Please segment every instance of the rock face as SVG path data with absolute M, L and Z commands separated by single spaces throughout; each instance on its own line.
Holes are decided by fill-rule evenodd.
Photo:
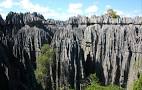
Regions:
M 52 24 L 49 27 L 46 23 L 45 19 L 40 15 L 36 13 L 32 13 L 32 14 L 29 13 L 21 14 L 10 12 L 6 18 L 5 22 L 0 16 L 0 49 L 1 47 L 0 52 L 2 58 L 0 58 L 1 74 L 0 79 L 1 77 L 0 84 L 0 90 L 40 90 L 36 87 L 37 85 L 34 73 L 34 71 L 36 67 L 36 59 L 40 51 L 41 46 L 46 43 L 50 43 L 52 39 L 53 35 L 53 31 L 54 33 L 58 28 L 57 26 Z
M 136 19 L 126 18 L 113 19 L 105 16 L 101 16 L 103 17 L 93 17 L 89 18 L 85 17 L 76 17 L 70 18 L 68 22 L 69 24 L 63 29 L 56 32 L 52 41 L 53 46 L 55 46 L 57 51 L 56 52 L 56 57 L 57 55 L 56 62 L 57 60 L 56 65 L 59 66 L 58 60 L 60 62 L 60 66 L 57 71 L 61 71 L 57 73 L 61 76 L 56 76 L 56 81 L 63 81 L 64 79 L 65 84 L 69 84 L 67 82 L 68 79 L 69 81 L 72 76 L 73 83 L 69 83 L 76 89 L 81 89 L 82 84 L 81 80 L 90 74 L 95 72 L 99 78 L 102 83 L 106 85 L 109 84 L 117 84 L 121 86 L 122 87 L 127 87 L 128 90 L 132 89 L 132 85 L 134 80 L 138 78 L 138 74 L 141 73 L 141 68 L 142 68 L 141 64 L 142 56 L 142 27 L 141 22 L 137 23 Z M 75 50 L 71 48 L 75 48 L 73 46 L 76 46 Z M 62 82 L 58 82 L 59 86 Z M 71 77 L 67 76 L 71 74 Z M 142 19 L 139 19 L 139 21 L 142 20 Z M 63 84 L 63 86 L 67 86 L 65 85 Z M 71 71 L 71 73 L 68 72 Z
M 0 15 L 0 80 L 0 90 L 40 90 L 36 87 L 38 86 L 34 75 L 34 71 L 36 68 L 36 61 L 38 54 L 39 56 L 41 46 L 46 43 L 50 44 L 55 50 L 55 57 L 52 69 L 54 82 L 52 82 L 53 88 L 50 90 L 58 90 L 62 88 L 66 90 L 70 88 L 75 88 L 75 90 L 82 90 L 83 85 L 83 81 L 86 77 L 92 73 L 96 73 L 96 74 L 99 79 L 104 85 L 111 84 L 116 84 L 131 90 L 133 85 L 134 80 L 136 80 L 141 72 L 142 68 L 142 17 L 129 18 L 127 17 L 114 19 L 107 16 L 93 16 L 89 18 L 80 16 L 76 17 L 72 17 L 65 21 L 56 21 L 51 19 L 45 20 L 43 16 L 34 12 L 35 13 L 29 13 L 21 14 L 10 12 L 4 21 Z

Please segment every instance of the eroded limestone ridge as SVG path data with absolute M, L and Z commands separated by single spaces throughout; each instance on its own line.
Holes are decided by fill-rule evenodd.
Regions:
M 106 15 L 102 16 L 96 16 L 88 17 L 82 16 L 72 17 L 65 21 L 61 21 L 50 19 L 46 19 L 41 15 L 37 13 L 18 13 L 10 12 L 4 21 L 0 16 L 0 78 L 3 79 L 0 83 L 0 89 L 5 90 L 9 89 L 12 90 L 24 89 L 27 90 L 36 90 L 36 81 L 34 75 L 34 71 L 36 68 L 36 59 L 40 52 L 41 46 L 46 43 L 50 44 L 55 50 L 55 58 L 53 67 L 51 71 L 53 72 L 53 80 L 55 81 L 50 84 L 57 90 L 61 87 L 65 87 L 65 90 L 69 90 L 69 86 L 73 87 L 77 90 L 81 89 L 84 84 L 83 80 L 92 73 L 96 73 L 97 76 L 104 85 L 111 84 L 116 84 L 122 87 L 127 87 L 128 90 L 131 90 L 134 80 L 137 79 L 142 70 L 142 17 L 133 17 L 135 18 L 127 17 L 123 17 L 114 19 Z

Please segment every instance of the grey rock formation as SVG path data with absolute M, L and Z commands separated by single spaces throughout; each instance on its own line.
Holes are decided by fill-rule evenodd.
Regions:
M 67 52 L 71 52 L 73 50 L 66 48 L 65 51 L 63 47 L 66 47 L 72 45 L 71 43 L 66 45 L 62 44 L 62 39 L 64 43 L 68 43 L 72 41 L 70 36 L 69 38 L 68 35 L 75 36 L 73 37 L 78 37 L 77 42 L 79 43 L 76 43 L 80 48 L 77 53 L 82 53 L 81 55 L 81 59 L 77 58 L 76 61 L 81 62 L 80 64 L 81 70 L 83 72 L 74 71 L 73 76 L 76 76 L 76 73 L 81 73 L 82 76 L 81 79 L 92 73 L 96 72 L 97 75 L 102 83 L 106 85 L 111 84 L 117 84 L 123 87 L 127 87 L 128 90 L 132 89 L 132 85 L 134 81 L 138 78 L 138 74 L 141 73 L 141 68 L 142 68 L 141 64 L 142 56 L 141 58 L 142 50 L 142 42 L 141 37 L 142 39 L 141 33 L 142 29 L 140 28 L 142 27 L 141 22 L 141 18 L 136 24 L 135 21 L 137 20 L 130 18 L 121 18 L 115 19 L 105 16 L 100 17 L 94 16 L 90 18 L 80 17 L 74 17 L 70 18 L 68 22 L 70 24 L 65 28 L 64 29 L 66 30 L 62 30 L 55 33 L 54 38 L 52 41 L 53 45 L 62 45 L 56 50 L 61 50 L 60 53 L 56 53 L 56 55 L 61 58 L 56 58 L 56 61 L 60 60 L 64 60 L 63 62 L 71 61 L 67 59 L 73 54 Z M 64 64 L 68 66 L 67 68 L 69 69 L 69 64 Z M 74 87 L 77 88 L 75 83 L 74 81 Z M 59 55 L 63 53 L 64 57 Z M 71 32 L 66 35 L 67 31 Z M 64 39 L 68 39 L 69 40 L 64 40 Z M 77 64 L 74 66 L 78 66 Z M 81 51 L 82 49 L 82 52 L 78 52 Z M 60 65 L 63 66 L 64 68 L 64 65 Z M 76 42 L 76 40 L 73 41 Z M 74 33 L 73 35 L 71 34 Z M 62 75 L 61 76 L 63 79 Z M 67 75 L 66 78 L 68 77 Z
M 59 88 L 57 87 L 61 87 L 64 86 L 63 88 L 66 90 L 70 89 L 68 88 L 70 87 L 68 86 L 73 87 L 78 90 L 79 88 L 80 90 L 80 80 L 83 79 L 84 75 L 83 70 L 84 72 L 83 63 L 84 63 L 83 59 L 84 59 L 82 55 L 83 52 L 82 51 L 79 40 L 78 35 L 77 36 L 74 30 L 73 30 L 68 26 L 69 27 L 62 28 L 56 32 L 52 41 L 52 45 L 55 49 L 56 55 L 56 60 L 55 58 L 56 63 L 56 67 L 57 67 L 55 71 L 56 71 L 56 89 L 58 90 Z
M 87 45 L 84 50 L 86 54 L 83 55 L 87 55 L 89 51 L 92 55 L 93 61 L 94 59 L 97 64 L 99 63 L 100 66 L 98 66 L 95 68 L 97 72 L 96 73 L 96 74 L 100 72 L 97 71 L 101 65 L 102 70 L 100 73 L 102 74 L 100 78 L 104 77 L 103 81 L 106 85 L 110 83 L 115 84 L 120 84 L 123 88 L 127 83 L 127 87 L 130 87 L 133 82 L 137 76 L 140 72 L 141 64 L 139 61 L 140 60 L 140 62 L 142 58 L 141 55 L 142 54 L 141 47 L 142 49 L 141 40 L 141 25 L 135 26 L 137 25 L 123 25 L 125 26 L 117 25 L 103 25 L 101 29 L 100 26 L 101 25 L 95 24 L 97 25 L 89 26 L 86 30 L 86 32 L 84 36 L 85 37 L 84 40 L 86 40 Z M 134 69 L 135 65 L 134 63 L 138 63 L 139 62 L 139 69 Z M 88 45 L 89 43 L 90 45 L 90 46 Z M 85 36 L 86 34 L 86 38 Z
M 0 86 L 0 89 L 4 90 L 8 90 L 3 88 L 8 87 L 9 89 L 10 90 L 37 90 L 35 89 L 40 90 L 35 86 L 37 86 L 36 79 L 35 81 L 34 71 L 36 67 L 36 59 L 40 51 L 41 46 L 46 43 L 50 43 L 52 39 L 53 35 L 53 31 L 54 33 L 57 29 L 56 27 L 52 26 L 48 27 L 48 24 L 46 24 L 42 23 L 47 21 L 42 17 L 42 16 L 35 13 L 30 14 L 30 13 L 21 14 L 10 12 L 6 18 L 5 22 L 1 17 L 0 30 L 0 44 L 2 45 L 1 48 L 1 53 L 5 50 L 6 50 L 6 54 L 5 52 L 1 55 L 6 55 L 4 56 L 9 58 L 8 59 L 2 58 L 2 60 L 4 61 L 0 63 L 1 67 L 7 70 L 9 72 L 6 72 L 7 77 L 0 77 L 1 78 L 7 78 L 7 82 L 8 84 L 1 88 Z M 3 63 L 4 62 L 7 61 L 9 62 L 5 64 L 8 67 L 3 67 Z M 2 75 L 5 75 L 5 70 L 1 71 Z M 4 84 L 1 84 L 3 81 L 0 84 L 2 85 Z
M 49 33 L 44 31 L 45 30 L 35 27 L 31 27 L 27 25 L 26 25 L 20 29 L 17 33 L 17 36 L 16 34 L 14 38 L 13 53 L 15 57 L 18 57 L 24 64 L 25 59 L 24 54 L 23 55 L 24 51 L 26 51 L 28 55 L 30 60 L 34 63 L 36 63 L 35 60 L 36 62 L 36 57 L 39 55 L 41 46 L 45 43 L 49 43 L 50 42 L 52 37 L 51 37 Z
M 103 16 L 93 16 L 89 18 L 84 16 L 71 17 L 66 21 L 59 21 L 51 19 L 45 20 L 43 16 L 37 13 L 16 13 L 10 12 L 6 18 L 6 20 L 3 20 L 0 15 L 0 78 L 3 78 L 4 83 L 0 82 L 0 89 L 5 90 L 7 85 L 10 90 L 23 90 L 40 90 L 36 88 L 36 81 L 34 75 L 34 71 L 36 68 L 36 64 L 35 62 L 40 52 L 41 46 L 46 43 L 50 44 L 55 50 L 55 57 L 52 69 L 54 82 L 52 82 L 53 88 L 50 89 L 57 90 L 63 88 L 67 90 L 70 88 L 74 88 L 77 90 L 81 90 L 84 84 L 83 82 L 90 74 L 95 73 L 101 82 L 105 85 L 112 84 L 116 84 L 131 90 L 133 82 L 138 78 L 138 76 L 142 71 L 142 17 L 137 17 L 133 18 L 125 17 L 115 19 L 105 15 Z

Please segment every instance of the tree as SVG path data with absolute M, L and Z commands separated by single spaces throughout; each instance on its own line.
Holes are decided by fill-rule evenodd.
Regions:
M 117 12 L 112 9 L 108 9 L 107 11 L 107 15 L 113 18 L 119 18 L 121 16 L 117 15 Z
M 36 78 L 38 83 L 41 84 L 43 89 L 46 89 L 47 87 L 46 82 L 47 84 L 47 77 L 50 76 L 51 73 L 49 72 L 51 72 L 50 69 L 52 63 L 53 55 L 53 49 L 48 46 L 50 45 L 46 44 L 42 46 L 44 47 L 41 48 L 41 54 L 39 56 L 37 60 L 37 67 L 35 72 Z
M 91 84 L 86 87 L 85 86 L 85 90 L 124 90 L 124 89 L 116 85 L 108 85 L 104 86 L 100 84 L 102 83 L 99 82 L 98 76 L 97 78 L 96 74 L 91 74 L 89 77 L 91 82 L 89 83 Z

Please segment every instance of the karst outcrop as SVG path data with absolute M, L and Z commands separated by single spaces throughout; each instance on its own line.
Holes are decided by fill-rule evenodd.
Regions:
M 50 44 L 50 46 L 54 48 L 55 52 L 54 64 L 51 70 L 53 73 L 53 82 L 51 82 L 53 86 L 50 90 L 58 90 L 64 86 L 64 90 L 67 90 L 71 87 L 77 90 L 81 90 L 84 85 L 84 81 L 86 77 L 93 73 L 95 73 L 103 85 L 116 84 L 124 88 L 131 90 L 134 82 L 139 76 L 142 71 L 142 17 L 136 17 L 132 18 L 128 17 L 112 18 L 106 15 L 100 16 L 96 16 L 88 17 L 82 16 L 72 17 L 65 21 L 61 21 L 50 19 L 46 19 L 41 15 L 35 12 L 33 13 L 18 13 L 10 12 L 7 16 L 5 20 L 0 16 L 0 90 L 36 90 L 38 85 L 35 78 L 34 71 L 36 68 L 36 61 L 39 54 L 41 48 L 43 44 Z

